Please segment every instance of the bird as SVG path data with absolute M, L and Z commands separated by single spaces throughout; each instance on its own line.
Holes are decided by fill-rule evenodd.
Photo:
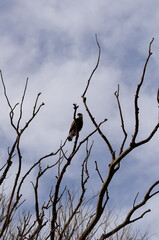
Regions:
M 77 118 L 75 118 L 75 119 L 72 123 L 69 131 L 69 135 L 67 139 L 69 140 L 67 141 L 72 141 L 73 137 L 78 135 L 83 126 L 83 115 L 80 113 L 77 114 Z

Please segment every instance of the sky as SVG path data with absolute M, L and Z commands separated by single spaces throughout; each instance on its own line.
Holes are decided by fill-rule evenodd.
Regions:
M 120 97 L 126 130 L 128 134 L 127 147 L 130 141 L 134 128 L 134 98 L 136 87 L 140 80 L 144 64 L 148 54 L 149 42 L 154 38 L 152 49 L 153 54 L 148 65 L 144 84 L 141 91 L 139 100 L 140 112 L 140 129 L 138 140 L 145 138 L 149 135 L 158 121 L 158 108 L 156 96 L 159 85 L 159 2 L 155 0 L 150 1 L 146 0 L 99 0 L 83 0 L 79 1 L 73 0 L 58 1 L 52 0 L 29 0 L 25 1 L 15 0 L 0 0 L 0 67 L 2 71 L 10 101 L 13 106 L 20 101 L 25 84 L 26 79 L 29 78 L 24 108 L 23 125 L 31 115 L 34 102 L 38 93 L 41 92 L 39 103 L 45 103 L 38 115 L 24 134 L 21 145 L 23 156 L 23 171 L 42 156 L 57 150 L 61 142 L 66 139 L 73 116 L 73 103 L 77 103 L 84 117 L 84 125 L 80 135 L 80 140 L 87 136 L 94 128 L 83 105 L 81 96 L 85 88 L 88 79 L 96 63 L 98 55 L 98 49 L 95 38 L 96 33 L 101 49 L 101 57 L 100 64 L 92 79 L 87 95 L 87 101 L 93 115 L 98 123 L 107 118 L 108 120 L 101 128 L 110 141 L 117 154 L 120 148 L 123 137 L 117 104 L 114 94 L 120 84 Z M 140 191 L 139 200 L 152 183 L 158 180 L 158 160 L 159 152 L 158 143 L 159 133 L 156 133 L 151 142 L 135 150 L 122 162 L 121 167 L 110 185 L 110 194 L 109 207 L 120 213 L 121 219 L 132 205 L 136 194 Z M 89 140 L 89 145 L 94 142 L 88 166 L 91 175 L 88 185 L 95 193 L 99 190 L 101 183 L 96 171 L 94 161 L 98 161 L 98 165 L 104 179 L 108 171 L 108 165 L 111 160 L 108 150 L 97 133 Z M 3 89 L 1 83 L 0 92 L 1 113 L 0 119 L 1 158 L 4 162 L 7 155 L 7 148 L 12 144 L 15 137 L 15 132 L 10 126 L 8 115 L 9 109 L 3 95 Z M 148 227 L 153 240 L 159 238 L 158 220 L 159 210 L 158 206 L 159 196 L 155 196 L 145 207 L 151 208 L 152 212 L 147 214 L 137 225 L 143 230 Z M 66 175 L 65 181 L 72 187 L 79 183 L 82 160 L 85 155 L 85 146 L 83 146 L 71 165 Z M 55 176 L 55 171 L 49 171 L 41 184 L 41 197 L 44 197 Z M 29 180 L 35 177 L 33 171 L 26 185 L 28 196 L 32 195 L 33 190 Z M 67 143 L 65 150 L 71 151 L 72 143 Z M 12 181 L 15 175 L 11 172 L 7 181 Z M 88 190 L 88 195 L 92 194 L 92 190 Z M 16 116 L 18 116 L 18 110 L 16 110 Z M 16 161 L 13 166 L 16 168 Z

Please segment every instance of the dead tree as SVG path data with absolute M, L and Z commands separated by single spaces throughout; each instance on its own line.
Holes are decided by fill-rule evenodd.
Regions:
M 80 237 L 79 240 L 84 240 L 96 225 L 101 217 L 109 199 L 109 195 L 108 190 L 110 183 L 116 173 L 120 168 L 120 164 L 126 156 L 136 148 L 150 141 L 159 128 L 159 124 L 158 122 L 148 137 L 143 140 L 137 142 L 136 139 L 139 132 L 139 104 L 138 102 L 140 90 L 144 82 L 147 65 L 152 54 L 151 49 L 152 44 L 154 39 L 153 38 L 149 45 L 149 52 L 143 70 L 142 76 L 136 90 L 134 102 L 135 114 L 135 122 L 134 133 L 131 141 L 128 147 L 124 150 L 125 143 L 127 138 L 127 134 L 125 130 L 123 117 L 119 99 L 119 85 L 117 91 L 114 93 L 117 99 L 121 121 L 122 128 L 124 135 L 124 139 L 121 145 L 120 151 L 118 156 L 115 156 L 115 152 L 112 147 L 112 146 L 107 137 L 101 130 L 102 129 L 98 128 L 98 132 L 108 148 L 112 157 L 111 161 L 109 165 L 109 170 L 108 174 L 105 179 L 99 193 L 96 208 L 95 215 L 85 230 Z M 133 219 L 133 215 L 135 211 L 145 205 L 147 201 L 155 195 L 159 193 L 159 191 L 152 192 L 155 187 L 159 185 L 159 180 L 157 180 L 148 190 L 143 199 L 139 204 L 136 204 L 136 197 L 132 208 L 126 216 L 124 221 L 109 232 L 105 234 L 101 235 L 100 240 L 106 239 L 127 225 L 136 221 L 142 218 L 146 213 L 150 212 L 150 208 L 144 212 L 139 216 Z M 95 120 L 87 104 L 86 94 L 88 90 L 92 77 L 94 73 L 98 67 L 100 59 L 100 55 L 101 51 L 96 35 L 96 41 L 98 46 L 99 52 L 97 63 L 93 71 L 88 80 L 87 85 L 82 96 L 83 102 L 86 110 L 92 122 L 96 129 L 98 125 Z M 157 98 L 158 100 L 158 93 Z
M 96 233 L 101 226 L 106 229 L 101 235 L 99 239 L 110 239 L 122 229 L 124 235 L 130 224 L 144 217 L 150 210 L 143 211 L 143 213 L 137 217 L 133 217 L 134 212 L 141 208 L 155 195 L 159 193 L 158 189 L 155 192 L 155 187 L 159 185 L 159 179 L 148 188 L 142 201 L 136 203 L 138 194 L 134 200 L 132 207 L 125 217 L 124 221 L 116 225 L 112 230 L 108 231 L 106 226 L 109 226 L 109 211 L 107 211 L 107 204 L 111 197 L 109 194 L 109 186 L 115 175 L 120 169 L 120 163 L 135 149 L 147 143 L 153 138 L 159 127 L 159 122 L 145 139 L 137 142 L 137 138 L 139 131 L 139 98 L 140 90 L 144 82 L 147 65 L 152 54 L 151 50 L 152 40 L 149 45 L 149 52 L 144 67 L 141 79 L 137 87 L 134 100 L 135 120 L 134 133 L 128 147 L 125 147 L 128 135 L 126 131 L 122 110 L 119 97 L 119 85 L 115 95 L 118 106 L 122 129 L 124 136 L 119 153 L 117 156 L 107 136 L 101 129 L 101 125 L 107 122 L 107 118 L 97 124 L 87 103 L 87 94 L 93 76 L 99 65 L 101 52 L 100 46 L 96 35 L 96 41 L 99 51 L 97 63 L 89 78 L 82 96 L 83 103 L 86 111 L 92 122 L 94 129 L 83 139 L 79 143 L 79 135 L 76 136 L 70 152 L 67 151 L 67 137 L 61 144 L 57 150 L 41 157 L 40 159 L 36 159 L 26 172 L 22 175 L 23 157 L 21 147 L 22 136 L 41 109 L 44 103 L 38 104 L 41 93 L 37 94 L 31 115 L 26 124 L 22 125 L 23 112 L 23 108 L 28 82 L 27 78 L 21 101 L 12 106 L 9 99 L 3 77 L 0 71 L 0 75 L 5 97 L 10 110 L 9 115 L 11 127 L 14 129 L 16 136 L 14 141 L 8 152 L 8 157 L 0 169 L 0 183 L 2 190 L 0 197 L 1 212 L 0 213 L 0 238 L 5 239 L 48 239 L 52 240 L 59 239 L 75 239 L 82 240 L 95 238 Z M 111 159 L 108 164 L 108 174 L 103 177 L 100 171 L 97 162 L 95 162 L 95 167 L 102 184 L 101 189 L 95 194 L 86 200 L 87 184 L 89 184 L 90 172 L 89 173 L 88 163 L 93 145 L 93 141 L 89 143 L 90 139 L 97 132 L 110 152 Z M 82 160 L 81 169 L 79 172 L 79 182 L 80 190 L 78 194 L 73 192 L 67 185 L 63 187 L 64 178 L 66 173 L 71 166 L 72 161 L 80 151 L 82 146 L 85 146 L 85 155 Z M 22 194 L 23 183 L 28 181 L 28 177 L 35 168 L 37 173 L 35 180 L 31 182 L 34 194 L 34 214 L 27 211 L 21 213 L 21 208 L 25 200 Z M 50 189 L 46 189 L 47 193 L 47 201 L 41 202 L 39 198 L 40 184 L 40 179 L 45 178 L 46 172 L 56 168 L 57 174 L 52 178 L 53 184 Z M 3 190 L 3 185 L 12 170 L 13 161 L 18 162 L 12 189 L 8 196 L 5 195 L 5 190 Z M 78 107 L 75 103 L 74 106 L 73 119 L 75 120 Z M 15 120 L 15 111 L 19 106 L 19 117 Z M 159 91 L 157 94 L 157 101 L 159 104 Z M 15 215 L 17 220 L 18 213 L 19 219 L 15 224 Z M 48 160 L 52 159 L 52 165 Z M 90 207 L 92 202 L 93 208 Z

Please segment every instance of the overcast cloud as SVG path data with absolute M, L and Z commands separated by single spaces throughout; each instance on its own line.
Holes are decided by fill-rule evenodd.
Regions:
M 30 77 L 24 107 L 24 124 L 31 113 L 34 101 L 38 92 L 43 92 L 39 99 L 46 104 L 24 135 L 22 144 L 24 165 L 23 166 L 24 172 L 30 162 L 35 161 L 41 156 L 56 150 L 62 140 L 64 141 L 67 136 L 73 113 L 73 103 L 78 103 L 80 112 L 84 113 L 84 126 L 80 135 L 80 139 L 86 136 L 93 128 L 91 123 L 83 106 L 81 96 L 91 72 L 95 66 L 98 54 L 98 50 L 95 39 L 96 32 L 101 48 L 101 60 L 100 65 L 92 80 L 88 93 L 88 103 L 93 114 L 98 122 L 108 117 L 108 121 L 102 128 L 112 143 L 114 149 L 118 152 L 123 136 L 114 92 L 118 89 L 116 85 L 120 84 L 120 97 L 125 119 L 125 124 L 130 140 L 133 132 L 134 120 L 133 100 L 136 86 L 139 82 L 148 52 L 149 41 L 155 38 L 152 48 L 153 55 L 148 66 L 145 82 L 140 97 L 141 127 L 139 135 L 141 139 L 149 135 L 158 120 L 158 110 L 156 95 L 159 84 L 159 0 L 130 0 L 82 0 L 78 1 L 72 0 L 59 1 L 51 0 L 29 0 L 25 1 L 15 0 L 0 0 L 0 68 L 3 73 L 9 96 L 13 105 L 20 101 L 26 78 Z M 159 157 L 158 132 L 151 142 L 135 151 L 121 164 L 121 168 L 115 177 L 111 185 L 109 207 L 121 212 L 121 218 L 132 205 L 137 192 L 144 194 L 149 186 L 158 179 Z M 97 133 L 92 139 L 95 140 L 89 164 L 91 176 L 90 181 L 91 186 L 95 185 L 94 192 L 99 191 L 100 182 L 95 170 L 94 160 L 97 160 L 104 176 L 105 170 L 109 163 L 109 154 Z M 14 131 L 9 127 L 8 110 L 3 94 L 2 85 L 0 91 L 1 113 L 0 118 L 1 158 L 5 159 L 7 152 L 7 148 L 12 142 L 14 138 Z M 155 197 L 146 208 L 152 208 L 152 212 L 146 215 L 137 225 L 144 231 L 149 225 L 150 234 L 154 234 L 151 239 L 155 240 L 159 238 L 158 218 L 159 214 L 159 197 Z M 78 183 L 80 175 L 79 170 L 82 163 L 80 158 L 85 152 L 84 147 L 72 163 L 65 177 L 69 184 Z M 56 172 L 49 172 L 47 178 L 43 180 L 43 186 L 51 186 Z M 30 195 L 33 193 L 29 178 L 26 186 Z M 46 187 L 42 188 L 41 197 L 45 196 Z M 12 181 L 14 174 L 10 174 L 8 181 Z M 71 143 L 67 143 L 66 149 L 71 149 Z

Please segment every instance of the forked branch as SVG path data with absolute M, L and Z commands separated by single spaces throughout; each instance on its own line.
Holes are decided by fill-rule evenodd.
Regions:
M 144 140 L 137 143 L 135 142 L 137 134 L 138 134 L 139 126 L 139 110 L 138 103 L 139 93 L 144 80 L 146 70 L 149 59 L 152 53 L 151 52 L 151 47 L 153 40 L 153 38 L 149 45 L 149 54 L 146 60 L 141 80 L 137 88 L 135 96 L 135 127 L 134 134 L 132 138 L 132 141 L 130 145 L 127 149 L 123 151 L 123 147 L 124 147 L 127 136 L 127 134 L 125 130 L 123 117 L 119 100 L 119 88 L 118 86 L 118 90 L 115 94 L 116 98 L 117 98 L 120 115 L 121 120 L 122 124 L 122 127 L 125 137 L 122 143 L 119 155 L 116 159 L 115 154 L 109 142 L 105 136 L 100 130 L 100 128 L 98 131 L 101 136 L 107 144 L 108 148 L 111 153 L 112 157 L 112 161 L 109 165 L 109 169 L 108 174 L 106 177 L 105 181 L 102 180 L 103 184 L 101 188 L 98 196 L 98 200 L 96 206 L 96 211 L 94 216 L 89 223 L 87 227 L 81 235 L 79 239 L 80 240 L 84 240 L 91 232 L 98 222 L 102 215 L 107 202 L 109 198 L 108 193 L 108 188 L 117 170 L 119 170 L 119 166 L 121 161 L 134 149 L 139 146 L 151 140 L 151 139 L 157 131 L 159 127 L 159 123 L 156 126 L 148 137 Z M 144 199 L 140 204 L 136 205 L 134 201 L 134 205 L 132 209 L 127 216 L 127 217 L 123 223 L 109 233 L 105 235 L 102 235 L 101 239 L 105 239 L 105 238 L 110 236 L 128 224 L 134 221 L 136 221 L 144 216 L 149 210 L 145 211 L 141 216 L 132 220 L 130 218 L 136 209 L 137 209 L 144 205 L 147 201 L 149 199 L 153 196 L 159 192 L 157 191 L 153 194 L 150 195 L 151 190 L 159 183 L 157 181 L 149 190 Z M 82 96 L 84 105 L 88 114 L 90 117 L 95 126 L 97 125 L 86 103 L 86 99 L 85 94 L 88 89 L 88 87 L 90 83 L 90 78 L 87 84 L 87 86 L 86 90 Z M 104 197 L 107 192 L 107 196 L 106 201 L 104 201 Z M 92 78 L 92 73 L 91 76 Z
M 115 233 L 129 224 L 130 224 L 144 217 L 144 215 L 151 211 L 150 209 L 149 209 L 145 211 L 140 215 L 139 216 L 132 219 L 131 219 L 133 215 L 136 211 L 144 206 L 154 195 L 159 194 L 159 191 L 151 192 L 153 191 L 155 187 L 159 185 L 159 181 L 156 181 L 155 183 L 151 185 L 151 186 L 148 190 L 143 199 L 139 204 L 136 204 L 136 201 L 138 194 L 137 195 L 135 198 L 132 209 L 130 210 L 125 219 L 123 222 L 111 231 L 107 233 L 102 235 L 99 240 L 103 240 L 106 239 L 111 236 Z

